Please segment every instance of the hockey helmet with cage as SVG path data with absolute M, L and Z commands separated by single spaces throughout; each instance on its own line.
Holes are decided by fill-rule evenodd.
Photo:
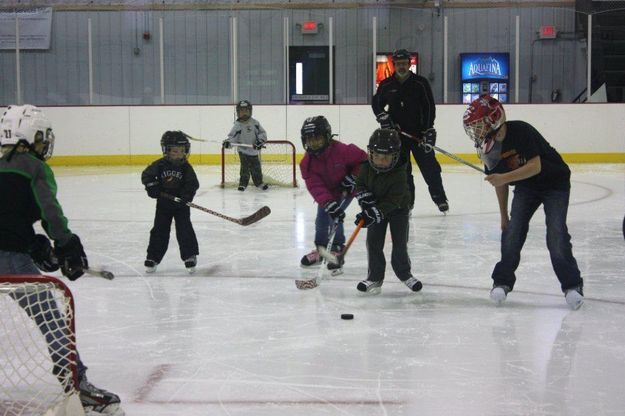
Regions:
M 476 149 L 480 149 L 481 153 L 488 153 L 494 145 L 496 132 L 502 127 L 506 120 L 505 112 L 501 103 L 496 99 L 488 95 L 486 95 L 475 100 L 471 103 L 465 112 L 463 118 L 463 123 L 465 131 L 469 138 L 474 142 Z
M 171 147 L 181 146 L 184 147 L 184 153 L 185 151 L 184 160 L 188 157 L 190 153 L 190 143 L 186 134 L 181 131 L 167 131 L 162 135 L 161 142 L 160 141 L 163 155 L 166 157 Z
M 250 101 L 246 100 L 241 100 L 237 103 L 236 108 L 237 118 L 242 118 L 241 115 L 241 111 L 245 109 L 249 110 L 249 116 L 245 119 L 249 119 L 250 116 L 251 118 L 253 106 Z
M 406 60 L 410 61 L 411 59 L 411 55 L 409 51 L 405 49 L 398 49 L 393 52 L 392 57 L 393 62 L 395 62 L 401 60 Z
M 389 171 L 396 166 L 400 156 L 401 142 L 397 130 L 393 129 L 385 129 L 379 128 L 374 131 L 369 140 L 368 148 L 368 159 L 369 163 L 374 170 L 379 173 Z M 374 154 L 383 155 L 390 155 L 391 159 L 389 163 L 384 166 L 378 165 L 374 159 Z
M 322 153 L 329 145 L 332 137 L 332 132 L 331 127 L 327 119 L 324 116 L 320 115 L 307 118 L 304 122 L 301 128 L 301 136 L 302 144 L 307 153 L 315 155 Z M 315 138 L 316 137 L 323 137 L 323 143 L 318 146 L 311 146 L 308 142 L 309 139 Z
M 17 146 L 21 144 L 25 146 L 35 153 L 40 159 L 45 160 L 49 159 L 53 153 L 55 139 L 50 120 L 46 117 L 40 109 L 35 106 L 26 104 L 20 106 L 14 105 L 8 106 L 0 120 L 0 146 Z M 40 143 L 44 145 L 38 150 L 36 150 L 36 145 Z

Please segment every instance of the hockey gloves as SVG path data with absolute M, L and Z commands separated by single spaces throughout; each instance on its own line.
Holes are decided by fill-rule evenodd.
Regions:
M 160 183 L 155 177 L 153 181 L 146 184 L 145 183 L 145 188 L 149 197 L 155 199 L 159 198 L 161 192 L 161 188 Z
M 229 149 L 231 146 L 231 144 L 229 140 L 224 140 L 222 144 L 225 149 Z
M 36 234 L 32 243 L 29 249 L 29 253 L 37 268 L 44 272 L 53 272 L 59 270 L 59 262 L 55 255 L 49 240 L 45 235 L 40 234 Z
M 61 269 L 63 275 L 73 281 L 84 275 L 84 270 L 88 269 L 88 261 L 79 237 L 73 233 L 70 240 L 62 246 L 55 245 L 55 253 L 59 261 Z
M 364 220 L 363 228 L 366 228 L 372 225 L 381 223 L 384 218 L 383 214 L 376 206 L 372 206 L 365 209 L 360 213 L 356 215 L 356 219 L 355 224 L 358 225 L 361 220 Z
M 265 142 L 259 139 L 256 139 L 255 143 L 254 143 L 253 147 L 255 150 L 259 150 L 263 148 L 265 143 Z
M 381 125 L 379 126 L 383 129 L 394 129 L 395 125 L 389 114 L 385 112 L 379 113 L 381 114 L 376 115 L 376 121 Z
M 324 207 L 325 212 L 334 220 L 339 220 L 337 221 L 342 222 L 345 216 L 345 212 L 344 212 L 343 208 L 341 208 L 340 204 L 335 201 L 329 201 Z
M 433 128 L 429 128 L 421 133 L 422 138 L 423 142 L 420 145 L 426 153 L 432 151 L 432 147 L 430 146 L 435 146 L 436 142 L 437 134 L 436 130 Z M 426 144 L 428 145 L 423 145 Z
M 356 184 L 356 176 L 352 174 L 349 174 L 345 176 L 340 185 L 341 189 L 342 192 L 346 192 L 350 195 L 352 194 L 355 188 Z
M 358 202 L 358 203 L 363 210 L 370 207 L 374 206 L 376 203 L 373 193 L 367 190 L 365 190 L 357 192 L 355 196 Z

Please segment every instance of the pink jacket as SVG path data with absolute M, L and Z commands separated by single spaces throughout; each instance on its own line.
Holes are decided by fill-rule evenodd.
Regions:
M 341 192 L 340 185 L 345 176 L 349 174 L 357 175 L 360 168 L 360 163 L 367 160 L 367 153 L 354 144 L 345 144 L 340 142 L 332 141 L 328 147 L 320 154 L 315 156 L 306 153 L 300 164 L 301 173 L 308 190 L 316 202 L 321 206 L 323 206 L 331 201 L 339 199 Z

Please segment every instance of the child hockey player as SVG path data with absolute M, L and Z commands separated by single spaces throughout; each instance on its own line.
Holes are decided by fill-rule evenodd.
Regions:
M 583 282 L 573 253 L 566 221 L 570 192 L 570 170 L 559 154 L 534 127 L 524 121 L 506 121 L 503 105 L 489 95 L 473 101 L 465 113 L 463 121 L 466 133 L 474 141 L 479 157 L 485 165 L 486 176 L 485 180 L 495 187 L 500 211 L 502 235 L 501 240 L 501 259 L 492 271 L 493 286 L 489 297 L 499 305 L 513 289 L 516 279 L 515 272 L 519 264 L 521 250 L 526 239 L 531 218 L 542 203 L 546 218 L 546 240 L 553 267 L 559 281 L 567 303 L 573 309 L 578 309 L 583 304 Z M 508 194 L 510 185 L 515 186 L 510 215 L 508 217 Z
M 368 278 L 358 283 L 357 288 L 360 292 L 372 294 L 380 293 L 385 274 L 386 262 L 383 250 L 386 236 L 387 226 L 390 226 L 392 245 L 391 265 L 397 277 L 410 289 L 415 292 L 422 290 L 422 283 L 411 274 L 411 263 L 406 249 L 409 235 L 409 211 L 412 200 L 406 174 L 407 162 L 401 155 L 401 143 L 398 132 L 393 129 L 376 129 L 370 138 L 368 146 L 368 163 L 363 163 L 356 181 L 356 197 L 362 210 L 356 217 L 356 224 L 364 220 L 363 227 L 367 228 L 366 244 L 368 259 Z
M 0 119 L 0 144 L 2 152 L 0 159 L 0 275 L 40 275 L 39 268 L 47 273 L 61 269 L 62 274 L 73 281 L 79 278 L 89 266 L 80 238 L 68 228 L 68 221 L 56 196 L 57 189 L 54 174 L 46 162 L 52 155 L 55 140 L 51 123 L 38 107 L 30 105 L 8 107 Z M 53 352 L 66 337 L 50 328 L 50 320 L 62 321 L 61 312 L 54 302 L 45 302 L 35 306 L 44 294 L 35 294 L 28 296 L 22 296 L 18 303 L 39 327 L 49 343 L 57 345 L 50 348 L 51 357 L 55 363 L 54 369 L 67 367 L 65 355 Z M 86 374 L 87 369 L 77 354 L 76 362 L 80 400 L 84 408 L 92 414 L 123 415 L 119 396 L 93 386 L 88 380 Z M 40 220 L 42 227 L 55 244 L 54 251 L 47 236 L 34 233 L 33 224 Z M 69 387 L 70 380 L 63 372 L 54 373 L 65 389 Z
M 367 158 L 366 153 L 354 144 L 345 144 L 332 139 L 331 127 L 327 119 L 323 116 L 316 116 L 305 119 L 301 129 L 301 140 L 306 153 L 300 164 L 301 173 L 308 190 L 318 206 L 315 223 L 315 247 L 328 245 L 330 231 L 335 220 L 339 221 L 331 250 L 336 253 L 342 250 L 345 240 L 344 231 L 342 222 L 345 215 L 344 211 L 352 200 L 356 177 L 361 162 Z M 320 254 L 316 248 L 301 258 L 301 265 L 305 267 L 319 265 L 322 261 Z M 328 263 L 328 269 L 340 269 L 339 265 Z
M 179 244 L 180 255 L 189 273 L 194 273 L 199 252 L 197 239 L 190 218 L 190 209 L 185 202 L 191 202 L 199 186 L 197 176 L 187 159 L 190 152 L 190 144 L 186 135 L 180 131 L 166 131 L 161 138 L 161 146 L 164 157 L 152 163 L 143 171 L 141 179 L 149 196 L 157 201 L 154 225 L 150 233 L 150 239 L 145 262 L 146 272 L 153 273 L 167 251 L 169 240 L 172 219 L 175 219 L 176 236 Z M 163 194 L 180 198 L 183 202 L 176 202 L 163 196 Z
M 260 150 L 267 140 L 266 132 L 259 122 L 255 119 L 251 117 L 252 113 L 252 104 L 246 100 L 242 100 L 236 105 L 237 119 L 223 144 L 224 148 L 228 148 L 238 144 L 237 149 L 240 161 L 240 176 L 238 190 L 243 192 L 248 185 L 251 174 L 254 185 L 260 189 L 264 190 L 268 190 L 268 185 L 263 182 L 263 177 L 262 170 L 259 158 Z

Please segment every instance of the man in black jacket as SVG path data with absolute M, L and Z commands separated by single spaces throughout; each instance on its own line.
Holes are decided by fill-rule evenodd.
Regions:
M 399 49 L 393 53 L 393 63 L 395 67 L 395 73 L 381 82 L 372 100 L 372 108 L 377 120 L 383 128 L 395 128 L 416 138 L 411 138 L 401 135 L 402 145 L 402 152 L 409 162 L 411 152 L 414 157 L 425 181 L 432 199 L 441 212 L 445 213 L 450 209 L 442 182 L 440 165 L 436 159 L 433 151 L 427 151 L 418 144 L 417 140 L 423 140 L 435 145 L 436 133 L 433 127 L 435 116 L 435 105 L 430 85 L 425 78 L 410 72 L 410 53 L 404 49 Z M 408 163 L 407 175 L 412 200 L 411 208 L 414 204 L 415 187 L 411 163 Z

